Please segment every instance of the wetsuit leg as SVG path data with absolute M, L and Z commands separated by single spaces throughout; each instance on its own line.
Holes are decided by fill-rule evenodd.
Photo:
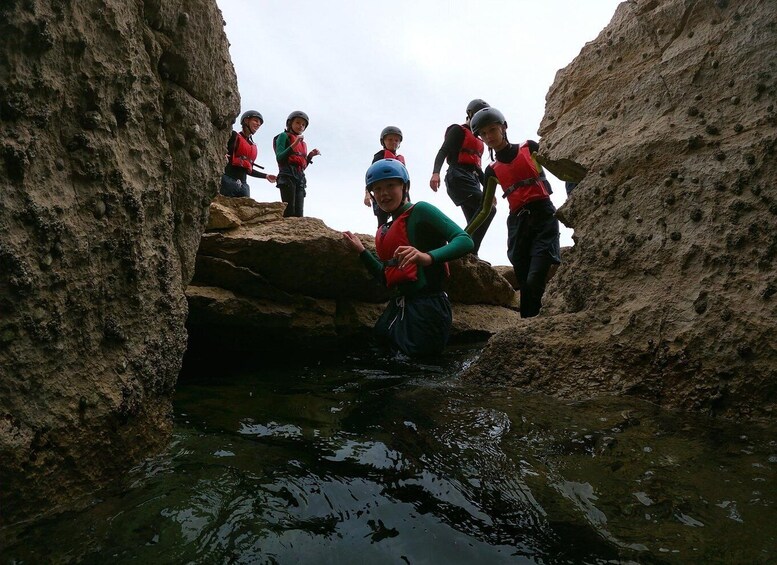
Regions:
M 419 357 L 438 354 L 442 352 L 448 340 L 452 321 L 452 313 L 449 299 L 443 292 L 435 295 L 392 300 L 375 325 L 375 334 L 380 341 L 389 341 L 394 349 L 412 357 Z
M 247 184 L 243 183 L 239 180 L 225 174 L 221 176 L 220 193 L 225 196 L 232 197 L 247 197 L 251 195 Z
M 525 209 L 508 217 L 508 257 L 513 265 L 520 291 L 520 308 L 522 317 L 532 317 L 539 313 L 549 270 L 552 265 L 560 263 L 559 236 L 558 220 L 554 216 L 554 207 L 549 203 L 528 204 L 531 210 Z
M 304 213 L 304 200 L 306 193 L 304 183 L 299 183 L 296 187 L 295 204 L 294 215 L 297 217 L 303 217 Z
M 296 199 L 296 184 L 292 179 L 284 178 L 282 182 L 278 180 L 278 188 L 280 189 L 282 201 L 287 204 L 282 217 L 290 217 L 295 215 Z
M 534 317 L 539 314 L 542 303 L 542 297 L 544 293 L 548 273 L 553 261 L 549 256 L 535 256 L 529 258 L 525 281 L 521 284 L 520 297 L 520 310 L 522 318 Z
M 523 317 L 524 302 L 525 296 L 524 290 L 526 286 L 530 266 L 531 252 L 530 240 L 527 236 L 528 226 L 528 214 L 523 213 L 509 215 L 507 220 L 508 240 L 508 247 L 507 252 L 508 258 L 513 267 L 520 293 L 521 312 Z

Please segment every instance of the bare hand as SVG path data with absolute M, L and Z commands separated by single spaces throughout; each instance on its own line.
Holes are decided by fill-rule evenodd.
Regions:
M 436 193 L 440 185 L 440 177 L 439 173 L 433 173 L 430 180 L 429 184 L 431 189 Z
M 360 239 L 356 235 L 349 231 L 345 231 L 343 234 L 343 238 L 352 249 L 360 253 L 366 249 Z
M 304 142 L 304 137 L 301 133 L 300 135 L 298 135 L 294 141 L 291 146 L 293 147 L 302 142 L 303 140 Z
M 276 183 L 277 179 L 277 176 L 275 175 L 267 175 L 266 178 L 267 181 L 271 183 Z
M 422 252 L 411 246 L 399 246 L 394 254 L 394 258 L 397 259 L 399 268 L 401 269 L 410 264 L 415 264 L 421 266 L 426 266 L 431 265 L 433 261 L 430 255 L 427 253 Z
M 319 150 L 319 149 L 316 148 L 309 152 L 308 157 L 310 159 L 321 154 Z

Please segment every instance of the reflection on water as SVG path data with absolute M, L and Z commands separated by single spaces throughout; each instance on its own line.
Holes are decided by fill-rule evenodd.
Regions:
M 13 546 L 0 550 L 3 562 L 18 563 L 656 563 L 767 563 L 777 561 L 777 437 L 774 429 L 709 421 L 665 412 L 629 399 L 608 399 L 573 404 L 513 391 L 480 389 L 458 381 L 455 375 L 475 356 L 475 351 L 452 351 L 436 365 L 414 365 L 395 360 L 355 358 L 336 364 L 248 372 L 183 383 L 177 393 L 175 434 L 167 452 L 148 461 L 86 510 L 30 526 Z

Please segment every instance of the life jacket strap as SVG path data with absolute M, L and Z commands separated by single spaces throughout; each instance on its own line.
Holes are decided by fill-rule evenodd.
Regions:
M 529 186 L 541 180 L 541 177 L 532 177 L 515 183 L 505 190 L 502 196 L 503 198 L 507 198 L 513 192 L 518 189 L 527 186 Z

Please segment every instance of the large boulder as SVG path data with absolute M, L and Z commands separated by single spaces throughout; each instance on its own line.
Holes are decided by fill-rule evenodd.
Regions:
M 544 314 L 493 340 L 467 377 L 484 381 L 517 384 L 570 397 L 616 392 L 632 393 L 663 405 L 731 416 L 769 416 L 777 403 L 777 276 L 775 272 L 777 202 L 775 144 L 777 136 L 777 73 L 773 65 L 777 46 L 777 4 L 769 0 L 690 2 L 683 0 L 641 0 L 621 3 L 611 22 L 556 79 L 547 96 L 546 113 L 540 128 L 542 154 L 555 160 L 570 158 L 589 170 L 558 215 L 575 233 L 576 242 L 549 287 Z
M 0 520 L 7 523 L 72 500 L 164 444 L 171 427 L 171 396 L 186 344 L 184 291 L 193 272 L 196 252 L 223 159 L 223 145 L 240 104 L 220 13 L 214 0 L 85 0 L 77 2 L 10 1 L 0 4 L 0 188 L 0 504 Z
M 230 198 L 218 196 L 211 206 L 210 222 L 200 244 L 194 277 L 187 292 L 190 312 L 188 325 L 193 353 L 201 347 L 218 347 L 223 350 L 280 352 L 289 347 L 298 348 L 302 343 L 308 352 L 366 338 L 389 296 L 385 288 L 372 279 L 356 256 L 346 245 L 341 234 L 315 218 L 282 218 L 283 203 L 260 203 L 248 198 Z M 469 256 L 452 263 L 448 289 L 454 308 L 454 336 L 461 339 L 482 339 L 518 321 L 515 292 L 508 282 L 486 263 Z M 374 249 L 374 237 L 360 235 L 366 246 Z

